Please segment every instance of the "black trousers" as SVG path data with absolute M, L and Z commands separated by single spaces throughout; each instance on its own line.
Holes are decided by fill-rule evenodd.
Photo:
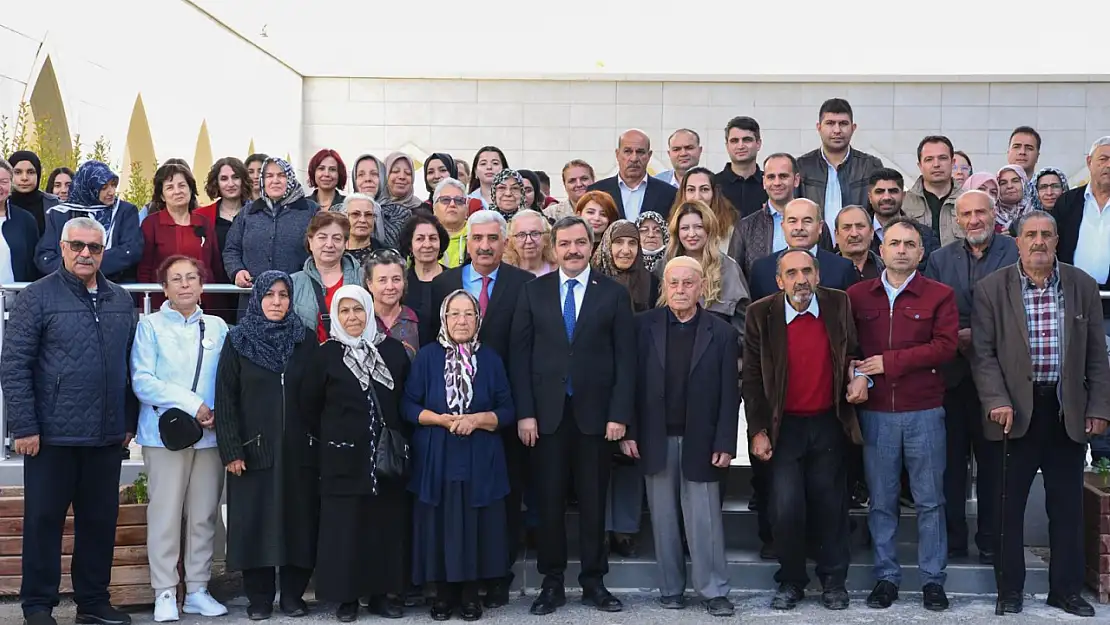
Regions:
M 243 580 L 244 590 L 251 605 L 260 605 L 273 604 L 276 592 L 275 581 L 275 567 L 252 568 L 243 571 Z M 280 567 L 280 580 L 281 596 L 287 599 L 299 599 L 303 597 L 313 573 L 311 569 L 288 565 Z
M 772 542 L 772 528 L 770 507 L 772 498 L 770 493 L 771 489 L 771 462 L 765 462 L 751 456 L 751 475 L 750 484 L 753 492 L 752 497 L 758 504 L 757 514 L 758 530 L 758 535 L 762 543 L 767 544 Z M 751 437 L 748 436 L 748 447 L 751 448 Z
M 544 577 L 543 588 L 563 588 L 567 562 L 566 511 L 567 489 L 572 480 L 577 494 L 579 518 L 579 545 L 582 565 L 579 580 L 582 589 L 592 589 L 603 583 L 604 575 L 608 573 L 607 551 L 605 541 L 605 508 L 610 473 L 613 444 L 600 435 L 586 435 L 581 432 L 574 417 L 571 398 L 567 396 L 562 420 L 555 433 L 540 436 L 531 454 L 539 515 L 537 569 Z
M 1000 591 L 1024 591 L 1025 572 L 1023 523 L 1029 492 L 1038 470 L 1042 473 L 1051 552 L 1050 573 L 1050 591 L 1067 595 L 1080 593 L 1084 580 L 1084 567 L 1082 501 L 1086 445 L 1069 439 L 1062 422 L 1055 386 L 1035 385 L 1034 390 L 1034 406 L 1028 431 L 1023 437 L 1009 440 L 1006 481 L 1005 505 L 1001 508 L 1004 527 L 1004 541 L 996 550 L 995 569 Z M 989 463 L 1001 471 L 1002 461 L 1002 441 L 985 444 L 984 464 Z M 1001 479 L 991 493 L 995 501 L 1001 501 Z
M 516 427 L 502 429 L 502 436 L 510 487 L 510 491 L 505 500 L 507 528 L 509 535 L 509 558 L 507 579 L 510 583 L 514 576 L 512 569 L 518 559 L 522 546 L 521 542 L 525 524 L 522 507 L 524 494 L 531 484 L 531 475 L 529 459 L 529 449 L 520 441 Z
M 120 445 L 100 447 L 68 447 L 43 445 L 36 457 L 24 457 L 25 509 L 24 513 L 21 597 L 24 614 L 28 616 L 37 612 L 49 612 L 58 605 L 61 576 L 62 535 L 68 509 L 72 504 L 74 521 L 74 546 L 71 564 L 71 575 L 75 602 L 79 609 L 109 605 L 109 590 L 119 503 L 119 484 L 122 458 Z
M 780 567 L 775 576 L 776 582 L 796 584 L 805 587 L 809 580 L 806 568 L 807 551 L 815 553 L 817 562 L 816 574 L 825 588 L 844 586 L 850 558 L 849 539 L 846 452 L 849 442 L 836 415 L 831 412 L 821 416 L 807 417 L 785 415 L 772 451 L 771 466 L 771 508 L 772 530 Z M 807 532 L 807 519 L 812 519 L 813 532 Z M 817 540 L 817 545 L 807 545 L 808 540 Z
M 997 527 L 997 498 L 988 495 L 997 491 L 997 487 L 994 483 L 999 467 L 995 462 L 984 462 L 984 439 L 981 406 L 973 379 L 968 375 L 957 386 L 947 390 L 944 401 L 947 457 L 944 480 L 944 490 L 946 505 L 946 522 L 949 550 L 964 550 L 968 548 L 968 527 L 966 517 L 966 507 L 970 460 L 973 454 L 977 463 L 978 520 L 975 542 L 980 552 L 992 552 L 994 547 L 994 534 Z

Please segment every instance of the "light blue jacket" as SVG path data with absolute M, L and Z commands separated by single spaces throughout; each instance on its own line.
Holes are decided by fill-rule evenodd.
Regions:
M 132 383 L 135 394 L 141 403 L 136 441 L 142 446 L 163 447 L 158 425 L 159 415 L 162 410 L 176 407 L 195 417 L 202 403 L 216 411 L 215 392 L 217 365 L 228 331 L 227 325 L 221 318 L 204 314 L 199 307 L 187 320 L 166 301 L 158 312 L 143 317 L 139 322 L 131 354 Z M 203 357 L 196 392 L 191 392 L 192 382 L 196 371 L 198 350 L 200 341 L 199 330 L 201 318 L 205 324 Z M 215 431 L 206 429 L 195 449 L 216 448 Z
M 290 275 L 293 283 L 293 310 L 301 319 L 306 328 L 315 334 L 319 320 L 319 311 L 317 291 L 322 287 L 322 278 L 311 255 L 304 263 L 303 270 Z M 361 266 L 355 258 L 345 253 L 341 259 L 341 264 L 343 276 L 343 285 L 351 284 L 363 286 Z

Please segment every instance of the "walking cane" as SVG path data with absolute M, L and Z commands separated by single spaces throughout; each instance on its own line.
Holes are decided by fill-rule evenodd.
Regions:
M 998 547 L 995 554 L 997 570 L 996 579 L 996 585 L 998 589 L 998 595 L 996 601 L 995 616 L 1004 616 L 1002 584 L 1004 568 L 1003 554 L 1005 553 L 1004 538 L 1004 522 L 1006 506 L 1008 452 L 1009 432 L 1003 431 L 1002 450 L 1003 451 L 1001 481 L 1001 507 L 998 513 Z

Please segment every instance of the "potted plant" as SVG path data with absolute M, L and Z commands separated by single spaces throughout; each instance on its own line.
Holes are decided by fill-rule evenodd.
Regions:
M 1100 603 L 1110 603 L 1110 459 L 1102 458 L 1084 476 L 1083 504 L 1085 552 L 1085 571 L 1087 584 L 1094 590 Z

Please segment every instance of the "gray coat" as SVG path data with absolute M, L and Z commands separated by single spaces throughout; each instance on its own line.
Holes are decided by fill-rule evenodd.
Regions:
M 275 213 L 263 199 L 258 199 L 244 209 L 233 221 L 227 236 L 223 257 L 226 273 L 233 281 L 238 272 L 245 269 L 254 277 L 268 270 L 277 270 L 291 274 L 301 270 L 309 255 L 305 246 L 305 237 L 309 223 L 319 207 L 308 199 L 301 199 L 281 208 Z
M 323 287 L 322 279 L 313 258 L 309 257 L 303 264 L 303 269 L 291 275 L 293 286 L 293 310 L 311 332 L 316 332 L 319 317 L 318 294 Z M 343 272 L 343 283 L 364 286 L 361 268 L 350 254 L 344 254 L 341 261 Z

